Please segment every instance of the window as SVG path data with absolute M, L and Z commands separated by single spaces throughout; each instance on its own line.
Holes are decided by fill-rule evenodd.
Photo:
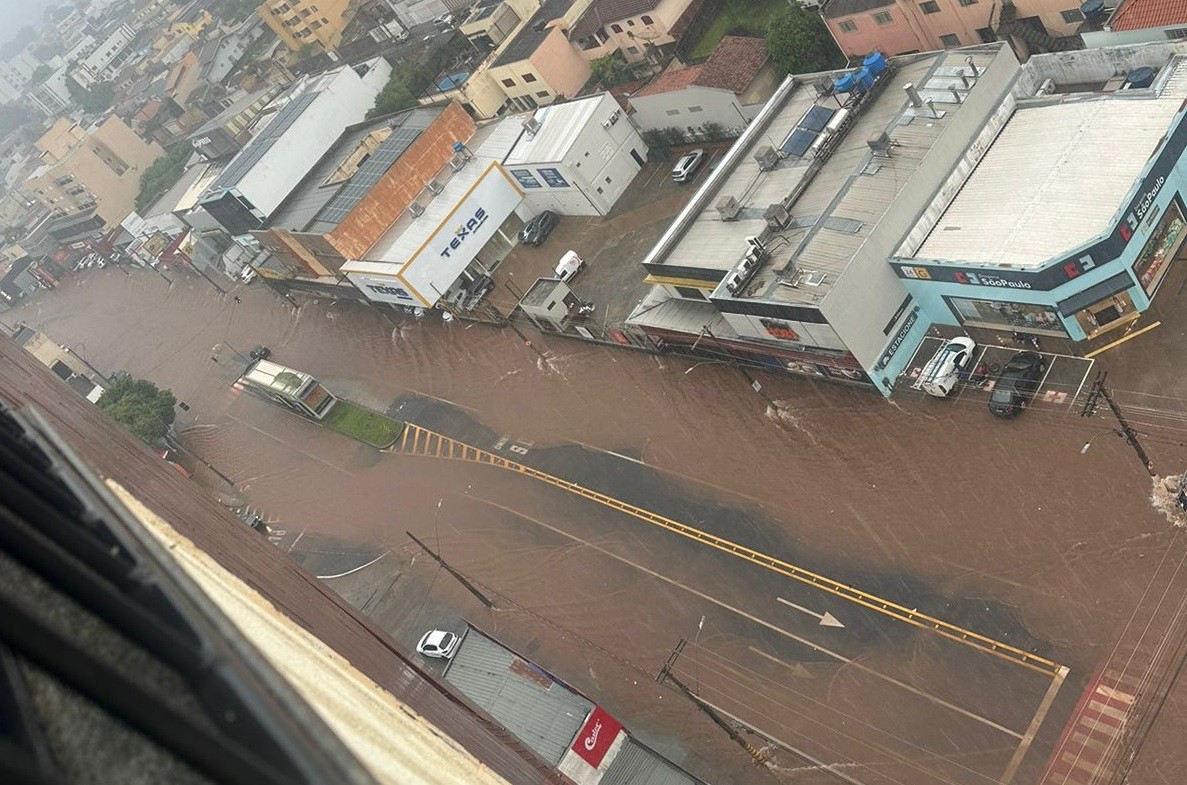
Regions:
M 960 41 L 958 35 L 954 34 L 946 34 L 940 36 L 940 41 L 943 46 L 948 47 L 956 47 L 960 45 Z
M 703 301 L 707 299 L 702 291 L 693 287 L 675 286 L 674 288 L 681 297 L 687 299 L 694 299 Z
M 883 11 L 884 12 L 878 12 L 873 14 L 872 17 L 875 23 L 879 25 L 886 25 L 892 23 L 893 18 L 891 13 Z
M 551 95 L 551 93 L 547 91 L 540 91 L 536 93 L 536 96 L 543 98 L 549 98 Z
M 680 114 L 680 111 L 677 109 L 670 109 L 665 111 L 668 116 L 676 116 Z
M 615 33 L 623 33 L 623 28 L 618 24 L 611 25 L 611 30 Z
M 839 23 L 838 27 L 842 32 L 847 33 L 853 32 L 857 30 L 857 25 L 855 21 L 851 20 L 844 20 Z
M 316 29 L 320 28 L 323 24 L 319 21 L 315 20 L 310 24 L 310 29 Z
M 300 12 L 300 16 L 303 18 L 309 17 L 313 12 L 309 9 L 304 9 Z
M 646 26 L 652 26 L 654 23 L 653 19 L 648 15 L 642 15 L 641 20 L 642 24 Z
M 688 106 L 688 112 L 692 113 L 703 112 L 703 107 L 698 105 Z
M 628 27 L 633 27 L 636 23 L 632 20 L 627 20 L 627 22 L 626 23 Z
M 514 87 L 516 83 L 513 79 L 509 78 L 502 79 L 502 84 L 506 87 Z
M 965 7 L 977 4 L 978 0 L 958 0 L 959 5 Z
M 525 83 L 530 83 L 537 81 L 536 75 L 529 73 L 525 74 L 522 74 L 521 77 Z
M 976 32 L 981 43 L 991 43 L 997 40 L 992 28 L 986 27 L 984 28 L 978 28 Z
M 938 3 L 933 0 L 927 0 L 919 4 L 921 11 L 925 14 L 931 14 L 938 13 L 940 10 Z
M 612 183 L 612 179 L 609 177 L 604 177 L 606 184 L 610 184 Z
M 1187 28 L 1166 29 L 1165 33 L 1168 39 L 1173 40 L 1178 40 L 1187 39 Z
M 638 48 L 634 46 L 631 46 L 627 47 L 627 52 L 631 54 L 638 54 L 639 52 Z
M 1061 17 L 1064 22 L 1070 24 L 1078 23 L 1084 21 L 1084 14 L 1078 9 L 1072 9 L 1070 10 L 1061 11 Z

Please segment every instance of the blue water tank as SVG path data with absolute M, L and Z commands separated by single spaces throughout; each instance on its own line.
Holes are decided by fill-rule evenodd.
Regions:
M 834 79 L 834 88 L 837 93 L 847 93 L 853 90 L 858 79 L 854 73 L 847 73 Z
M 882 73 L 887 67 L 887 61 L 884 55 L 878 51 L 874 51 L 866 56 L 863 60 L 863 66 L 875 77 Z
M 1140 67 L 1127 72 L 1126 81 L 1132 88 L 1146 88 L 1150 87 L 1156 74 L 1156 69 L 1149 67 Z
M 1081 12 L 1088 22 L 1097 23 L 1102 22 L 1106 17 L 1108 12 L 1106 11 L 1105 0 L 1085 0 L 1080 7 Z
M 859 70 L 855 74 L 857 86 L 856 89 L 863 92 L 871 88 L 875 78 L 868 68 L 864 67 Z

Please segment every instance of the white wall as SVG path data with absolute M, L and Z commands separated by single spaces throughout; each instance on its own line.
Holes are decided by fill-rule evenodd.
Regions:
M 1167 35 L 1167 31 L 1187 31 L 1187 26 L 1181 23 L 1163 27 L 1124 31 L 1113 31 L 1105 30 L 1085 32 L 1081 34 L 1085 49 L 1089 49 L 1154 42 L 1163 42 L 1169 40 L 1176 40 Z
M 631 97 L 630 102 L 635 111 L 632 118 L 643 131 L 675 127 L 687 132 L 688 126 L 697 127 L 707 122 L 717 123 L 728 129 L 739 129 L 745 126 L 744 110 L 737 98 L 731 91 L 694 85 L 680 90 L 654 95 Z M 751 108 L 750 117 L 762 109 L 762 104 Z

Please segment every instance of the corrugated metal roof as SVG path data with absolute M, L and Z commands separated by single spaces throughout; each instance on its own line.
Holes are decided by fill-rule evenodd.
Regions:
M 536 111 L 534 117 L 542 125 L 534 135 L 522 134 L 504 161 L 507 166 L 527 163 L 546 163 L 560 161 L 576 141 L 581 130 L 590 120 L 604 100 L 614 101 L 608 94 L 601 94 L 578 100 L 547 106 Z
M 471 627 L 444 672 L 444 678 L 471 701 L 480 707 L 544 760 L 557 765 L 594 706 L 590 701 L 573 692 L 542 670 Z
M 598 785 L 696 785 L 701 782 L 657 755 L 628 736 L 622 747 L 601 779 Z
M 1026 267 L 1036 266 L 1091 240 L 1104 231 L 1165 134 L 1187 91 L 1183 62 L 1179 61 L 1160 97 L 1142 97 L 1130 92 L 1018 109 L 917 252 L 917 258 L 986 263 Z

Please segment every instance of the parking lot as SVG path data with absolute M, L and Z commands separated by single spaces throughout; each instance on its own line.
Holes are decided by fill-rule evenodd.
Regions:
M 1091 359 L 1062 354 L 1039 351 L 1047 366 L 1032 404 L 1060 408 L 1074 406 L 1086 384 L 1094 363 Z M 983 384 L 975 384 L 963 379 L 949 398 L 956 400 L 987 400 L 993 388 L 994 368 L 1003 368 L 1010 359 L 1026 349 L 992 344 L 978 344 L 969 368 L 974 369 L 983 364 L 991 370 L 988 381 Z M 912 386 L 920 375 L 925 364 L 947 340 L 929 335 L 919 346 L 904 372 L 903 377 Z
M 584 301 L 594 303 L 596 307 L 591 319 L 600 324 L 611 326 L 620 325 L 650 288 L 640 262 L 707 176 L 713 160 L 723 152 L 713 150 L 690 183 L 675 184 L 669 176 L 672 162 L 648 163 L 641 170 L 608 216 L 560 216 L 557 226 L 539 247 L 520 245 L 513 249 L 493 273 L 496 286 L 489 298 L 500 311 L 508 313 L 539 277 L 551 277 L 559 258 L 568 250 L 575 250 L 586 262 L 586 268 L 571 283 L 572 290 Z

